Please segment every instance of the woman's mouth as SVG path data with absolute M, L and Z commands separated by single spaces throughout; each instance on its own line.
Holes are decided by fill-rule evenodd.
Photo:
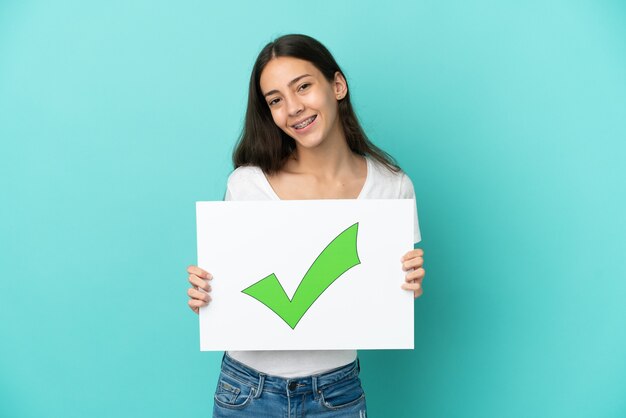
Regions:
M 297 130 L 301 130 L 304 129 L 312 123 L 316 119 L 317 115 L 314 115 L 294 125 L 292 125 L 293 128 Z

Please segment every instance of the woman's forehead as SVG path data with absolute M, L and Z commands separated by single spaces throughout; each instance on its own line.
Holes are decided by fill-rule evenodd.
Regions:
M 308 61 L 291 57 L 276 57 L 269 61 L 261 73 L 260 78 L 260 87 L 263 92 L 274 90 L 279 90 L 288 87 L 293 80 L 304 75 L 309 75 L 315 77 L 319 76 L 320 72 L 313 64 Z

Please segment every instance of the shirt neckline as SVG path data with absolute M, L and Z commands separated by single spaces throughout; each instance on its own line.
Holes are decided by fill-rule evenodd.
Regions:
M 365 155 L 366 165 L 366 178 L 364 183 L 358 195 L 355 199 L 362 199 L 369 185 L 372 175 L 373 167 L 369 157 Z M 283 200 L 277 194 L 271 185 L 264 172 L 258 167 L 256 167 L 261 177 L 265 187 L 270 194 L 274 200 Z

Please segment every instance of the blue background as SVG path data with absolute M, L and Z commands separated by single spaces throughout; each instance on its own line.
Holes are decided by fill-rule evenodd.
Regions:
M 0 417 L 164 417 L 209 415 L 221 353 L 199 353 L 197 320 L 186 305 L 186 266 L 195 263 L 195 200 L 221 200 L 230 167 L 230 154 L 243 120 L 249 71 L 260 48 L 275 36 L 295 32 L 310 34 L 327 45 L 346 72 L 358 113 L 373 141 L 396 157 L 415 183 L 426 259 L 425 295 L 415 303 L 416 350 L 360 352 L 371 417 L 626 417 L 626 268 L 625 264 L 626 6 L 622 1 L 403 1 L 231 2 L 130 0 L 101 2 L 1 0 L 0 11 Z

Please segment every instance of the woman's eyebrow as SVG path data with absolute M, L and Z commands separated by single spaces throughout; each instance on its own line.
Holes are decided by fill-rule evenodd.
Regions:
M 304 74 L 295 78 L 288 83 L 288 85 L 289 87 L 296 83 L 301 79 L 305 77 L 310 76 L 309 74 Z M 277 90 L 272 90 L 264 94 L 264 97 L 266 97 L 269 95 L 280 92 Z

